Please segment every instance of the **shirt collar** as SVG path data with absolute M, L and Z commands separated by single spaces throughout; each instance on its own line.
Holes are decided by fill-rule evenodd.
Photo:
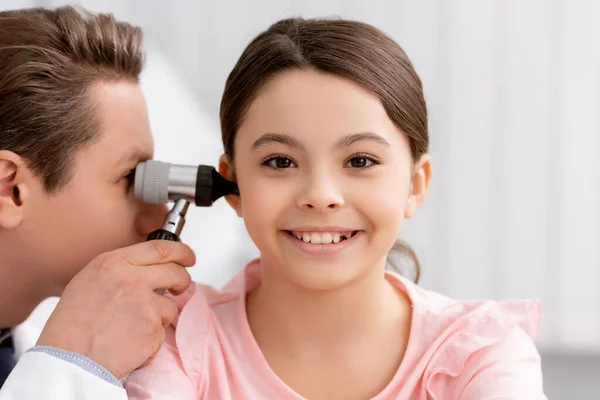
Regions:
M 4 329 L 0 329 L 0 344 L 6 340 L 11 337 L 11 330 L 10 328 L 6 328 Z

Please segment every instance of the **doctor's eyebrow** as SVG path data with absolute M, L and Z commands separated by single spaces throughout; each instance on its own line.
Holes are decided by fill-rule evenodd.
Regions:
M 117 162 L 117 165 L 120 165 L 133 162 L 139 162 L 146 161 L 152 159 L 152 155 L 146 151 L 139 149 L 135 149 L 125 153 Z

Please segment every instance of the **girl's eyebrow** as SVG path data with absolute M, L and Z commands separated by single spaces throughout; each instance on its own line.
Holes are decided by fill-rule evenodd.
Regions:
M 252 149 L 255 150 L 262 147 L 268 146 L 269 144 L 276 143 L 301 150 L 305 147 L 295 138 L 287 134 L 279 133 L 266 133 L 259 137 L 252 145 Z M 391 147 L 390 143 L 384 138 L 376 133 L 368 132 L 363 132 L 361 133 L 354 133 L 343 137 L 335 144 L 335 148 L 339 149 L 348 147 L 356 143 L 365 141 L 378 143 L 383 145 L 386 147 Z
M 304 149 L 304 146 L 295 138 L 287 134 L 277 133 L 266 133 L 261 136 L 254 142 L 252 146 L 252 151 L 262 147 L 268 146 L 269 144 L 276 143 L 295 148 L 300 149 Z
M 390 143 L 383 137 L 375 133 L 369 132 L 358 133 L 350 134 L 340 139 L 336 144 L 336 148 L 343 148 L 348 147 L 356 143 L 365 141 L 378 143 L 383 145 L 386 147 L 391 147 Z

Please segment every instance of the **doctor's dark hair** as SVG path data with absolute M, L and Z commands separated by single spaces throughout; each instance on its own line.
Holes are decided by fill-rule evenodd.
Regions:
M 340 76 L 355 82 L 378 96 L 388 116 L 394 123 L 410 140 L 412 158 L 415 163 L 428 151 L 429 140 L 426 105 L 421 82 L 410 61 L 399 45 L 381 31 L 366 23 L 344 20 L 294 18 L 279 21 L 258 36 L 248 45 L 231 72 L 226 82 L 220 110 L 222 137 L 225 151 L 230 161 L 234 160 L 234 142 L 236 134 L 252 101 L 257 97 L 261 89 L 270 79 L 289 70 L 308 69 Z M 391 249 L 412 260 L 414 267 L 412 277 L 416 283 L 420 275 L 420 264 L 414 251 L 407 245 L 399 241 Z
M 21 156 L 35 173 L 42 178 L 47 192 L 53 192 L 64 186 L 70 179 L 74 153 L 92 141 L 101 129 L 100 124 L 94 112 L 95 105 L 90 95 L 91 86 L 96 83 L 123 81 L 138 82 L 143 63 L 141 29 L 115 20 L 110 14 L 94 14 L 81 9 L 66 6 L 55 9 L 34 8 L 0 12 L 0 150 L 9 150 Z

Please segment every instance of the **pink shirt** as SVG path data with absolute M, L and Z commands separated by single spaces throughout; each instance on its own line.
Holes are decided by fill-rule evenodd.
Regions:
M 408 295 L 413 305 L 413 316 L 409 340 L 405 355 L 392 381 L 373 399 L 432 400 L 498 400 L 502 399 L 535 400 L 545 399 L 542 388 L 540 357 L 533 342 L 537 334 L 540 316 L 540 304 L 534 301 L 511 302 L 475 301 L 457 301 L 423 289 L 399 275 L 387 272 L 387 278 L 399 289 Z M 251 333 L 245 310 L 245 293 L 260 284 L 260 264 L 256 261 L 251 263 L 222 290 L 218 291 L 205 285 L 197 284 L 185 294 L 176 298 L 181 310 L 179 317 L 168 330 L 165 343 L 152 364 L 133 373 L 127 381 L 126 388 L 130 399 L 224 400 L 229 399 L 279 399 L 304 400 L 301 396 L 288 387 L 269 367 Z

